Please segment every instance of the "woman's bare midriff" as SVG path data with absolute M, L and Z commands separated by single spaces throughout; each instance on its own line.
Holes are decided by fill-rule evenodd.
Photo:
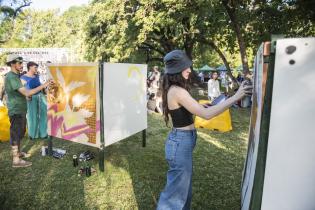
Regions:
M 195 128 L 194 123 L 193 123 L 189 125 L 184 127 L 176 127 L 176 129 L 187 130 L 194 130 Z

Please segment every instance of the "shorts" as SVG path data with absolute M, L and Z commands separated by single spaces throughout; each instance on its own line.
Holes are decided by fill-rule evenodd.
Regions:
M 10 142 L 12 146 L 16 146 L 19 145 L 25 134 L 26 128 L 26 115 L 24 114 L 15 114 L 11 116 L 9 116 L 9 117 L 11 125 L 10 128 Z

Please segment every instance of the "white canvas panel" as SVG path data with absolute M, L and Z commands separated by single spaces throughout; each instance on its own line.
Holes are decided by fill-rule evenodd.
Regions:
M 285 39 L 277 41 L 275 67 L 271 115 L 267 156 L 263 194 L 262 205 L 262 210 L 314 210 L 315 208 L 315 137 L 314 129 L 315 121 L 315 68 L 315 38 L 305 38 L 301 39 Z M 291 54 L 285 53 L 289 46 L 296 47 L 296 51 Z
M 147 119 L 146 96 L 146 85 L 147 65 L 137 64 L 105 63 L 103 70 L 104 74 L 103 89 L 103 99 L 104 121 L 104 128 L 105 146 L 107 146 L 130 136 L 147 128 Z

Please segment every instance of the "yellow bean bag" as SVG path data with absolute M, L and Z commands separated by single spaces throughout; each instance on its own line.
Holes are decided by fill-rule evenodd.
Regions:
M 232 129 L 231 116 L 228 108 L 227 110 L 222 113 L 219 115 L 209 120 L 206 120 L 196 116 L 195 121 L 195 127 L 199 128 L 203 128 L 213 130 L 217 130 L 223 132 L 231 131 Z M 205 104 L 211 102 L 207 100 L 199 100 L 200 105 L 201 104 Z
M 0 137 L 0 141 L 9 141 L 10 137 L 10 124 L 8 114 L 8 109 L 4 106 L 0 106 Z

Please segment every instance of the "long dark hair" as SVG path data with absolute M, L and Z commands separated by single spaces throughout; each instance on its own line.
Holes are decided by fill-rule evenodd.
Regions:
M 188 92 L 190 89 L 191 80 L 190 76 L 188 80 L 187 80 L 183 77 L 181 71 L 180 73 L 174 74 L 164 74 L 162 84 L 162 108 L 165 122 L 168 127 L 169 117 L 169 111 L 167 97 L 168 92 L 171 86 L 177 86 L 186 89 Z

